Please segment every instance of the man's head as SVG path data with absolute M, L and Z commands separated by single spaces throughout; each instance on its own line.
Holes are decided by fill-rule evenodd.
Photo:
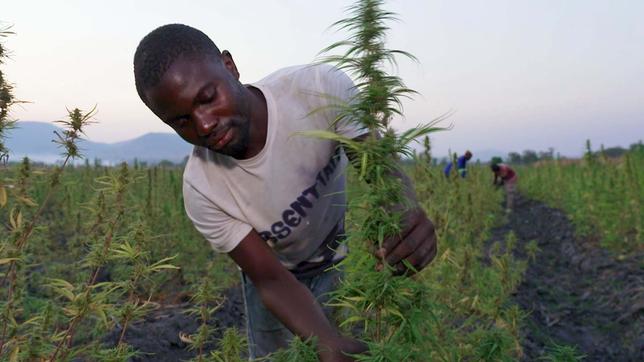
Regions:
M 228 51 L 221 52 L 210 38 L 202 32 L 189 26 L 178 24 L 168 24 L 155 29 L 142 39 L 135 53 L 134 60 L 134 70 L 136 89 L 143 102 L 163 121 L 170 126 L 186 141 L 195 145 L 206 147 L 214 151 L 237 158 L 243 158 L 248 148 L 250 120 L 250 107 L 246 90 L 239 80 L 239 74 L 231 55 Z
M 135 83 L 137 91 L 144 103 L 148 104 L 145 94 L 146 90 L 158 85 L 165 73 L 176 60 L 183 57 L 190 58 L 221 58 L 221 52 L 210 38 L 202 32 L 194 28 L 181 24 L 168 24 L 155 29 L 143 38 L 137 47 L 134 57 L 134 65 Z
M 471 159 L 473 155 L 471 151 L 467 150 L 464 155 L 467 160 L 470 160 Z
M 492 165 L 491 163 L 491 170 L 496 173 L 500 171 L 500 167 L 497 163 L 493 163 Z

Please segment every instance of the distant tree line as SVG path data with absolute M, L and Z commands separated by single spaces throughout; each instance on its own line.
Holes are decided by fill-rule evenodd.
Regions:
M 555 155 L 553 148 L 551 146 L 547 151 L 543 151 L 525 150 L 521 153 L 515 152 L 510 152 L 506 158 L 506 162 L 513 164 L 531 164 L 541 160 L 552 160 L 556 157 L 561 159 L 560 155 Z
M 486 162 L 491 163 L 498 163 L 503 162 L 516 165 L 529 165 L 541 161 L 549 161 L 557 159 L 566 159 L 567 157 L 561 155 L 551 147 L 544 151 L 526 150 L 520 152 L 509 152 L 506 157 L 496 156 Z M 644 152 L 644 145 L 641 140 L 639 142 L 631 144 L 628 148 L 618 146 L 605 148 L 602 144 L 598 150 L 593 150 L 589 139 L 586 142 L 586 149 L 582 157 L 585 159 L 607 159 L 618 158 L 629 152 Z M 414 159 L 422 160 L 433 165 L 444 165 L 450 162 L 455 162 L 457 154 L 452 154 L 453 161 L 447 157 L 437 158 L 433 158 L 431 154 L 431 146 L 429 138 L 425 138 L 423 144 L 424 148 L 420 154 L 415 154 Z M 412 163 L 413 159 L 401 160 L 405 163 Z M 485 159 L 480 162 L 486 163 Z
M 546 151 L 525 150 L 521 153 L 513 152 L 508 153 L 505 162 L 512 164 L 522 164 L 527 165 L 535 163 L 539 161 L 547 161 L 557 159 L 565 159 L 566 157 L 554 152 L 556 151 L 551 147 Z M 586 143 L 586 149 L 584 157 L 600 158 L 618 158 L 622 156 L 627 152 L 632 151 L 644 151 L 644 145 L 641 140 L 639 142 L 631 144 L 628 149 L 619 146 L 606 148 L 602 145 L 601 145 L 599 150 L 593 152 L 589 139 Z

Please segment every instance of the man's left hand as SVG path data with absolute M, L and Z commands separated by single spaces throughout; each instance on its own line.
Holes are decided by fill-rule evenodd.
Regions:
M 376 250 L 375 255 L 379 260 L 383 260 L 396 269 L 394 273 L 398 275 L 407 274 L 411 274 L 421 270 L 429 264 L 437 254 L 437 240 L 433 223 L 427 217 L 424 211 L 419 206 L 406 211 L 403 215 L 402 222 L 403 229 L 400 236 L 387 238 L 383 243 L 382 248 Z M 407 267 L 403 261 L 405 261 L 414 268 L 412 269 Z

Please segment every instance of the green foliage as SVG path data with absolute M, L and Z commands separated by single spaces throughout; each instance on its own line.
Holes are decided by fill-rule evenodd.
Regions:
M 536 255 L 539 253 L 540 249 L 536 240 L 532 240 L 526 244 L 524 248 L 530 261 L 535 261 L 536 259 Z
M 520 354 L 519 333 L 523 312 L 507 302 L 520 281 L 526 263 L 514 259 L 512 252 L 517 237 L 509 233 L 503 242 L 489 252 L 489 264 L 484 262 L 484 243 L 489 236 L 489 230 L 499 222 L 501 194 L 489 186 L 489 169 L 481 166 L 471 166 L 469 177 L 456 184 L 445 178 L 440 167 L 429 167 L 422 161 L 405 170 L 413 177 L 418 199 L 437 229 L 440 250 L 433 263 L 414 278 L 391 278 L 387 273 L 375 272 L 376 262 L 369 252 L 369 245 L 349 235 L 349 245 L 351 250 L 343 266 L 346 274 L 342 288 L 346 290 L 333 304 L 344 309 L 344 317 L 340 322 L 346 334 L 360 329 L 370 348 L 370 354 L 358 357 L 359 361 L 414 361 L 479 360 L 484 352 L 482 342 L 488 343 L 488 352 L 498 353 L 505 360 L 515 360 Z M 353 230 L 364 224 L 367 209 L 354 207 L 348 215 L 347 230 Z M 365 193 L 366 185 L 351 181 L 350 199 Z
M 9 347 L 9 353 L 19 355 L 22 346 L 28 338 L 21 334 L 21 330 L 31 328 L 42 319 L 37 316 L 24 316 L 21 306 L 26 288 L 26 267 L 29 261 L 29 241 L 39 224 L 53 194 L 59 183 L 60 176 L 70 159 L 77 156 L 72 151 L 84 126 L 88 124 L 92 112 L 85 113 L 77 109 L 69 113 L 69 121 L 65 121 L 69 127 L 58 138 L 66 147 L 63 162 L 48 173 L 48 185 L 47 190 L 40 204 L 34 201 L 28 191 L 28 183 L 31 173 L 31 168 L 27 159 L 23 162 L 13 188 L 15 192 L 14 197 L 15 202 L 7 205 L 6 196 L 2 206 L 8 206 L 9 211 L 8 216 L 10 226 L 9 233 L 0 239 L 0 258 L 7 267 L 2 269 L 2 278 L 0 282 L 0 295 L 6 301 L 0 304 L 2 314 L 0 318 L 2 322 L 2 330 L 0 336 L 0 357 L 6 345 Z M 6 283 L 7 291 L 3 289 Z M 2 187 L 4 193 L 4 181 Z
M 432 162 L 431 147 L 431 143 L 430 139 L 428 135 L 424 135 L 426 136 L 423 139 L 423 156 L 426 162 Z
M 109 362 L 117 362 L 128 361 L 140 354 L 130 346 L 126 344 L 122 344 L 115 347 L 109 348 L 95 348 L 91 349 L 86 353 L 89 359 L 94 361 Z
M 206 361 L 204 349 L 210 340 L 213 333 L 213 328 L 207 324 L 214 312 L 223 305 L 223 300 L 218 294 L 212 280 L 206 277 L 197 285 L 192 298 L 193 307 L 188 310 L 188 313 L 198 316 L 200 325 L 196 333 L 188 336 L 182 336 L 181 339 L 188 344 L 190 349 L 194 349 L 198 351 L 197 356 L 192 361 Z M 241 342 L 230 340 L 235 335 L 231 335 L 226 342 L 230 344 L 224 346 L 226 352 L 231 353 Z M 232 358 L 232 354 L 221 354 L 227 358 Z M 214 354 L 210 356 L 214 359 Z
M 580 354 L 574 346 L 565 345 L 561 345 L 554 343 L 547 350 L 545 355 L 540 357 L 539 360 L 547 361 L 552 362 L 574 362 L 581 361 L 587 356 Z
M 439 241 L 439 253 L 430 266 L 420 274 L 425 290 L 425 310 L 430 310 L 434 318 L 426 318 L 418 324 L 425 331 L 423 336 L 434 343 L 421 345 L 422 352 L 431 356 L 430 360 L 477 360 L 482 357 L 482 344 L 486 341 L 499 339 L 510 343 L 499 343 L 491 344 L 499 347 L 499 355 L 506 359 L 514 360 L 521 352 L 519 345 L 519 328 L 523 316 L 519 309 L 509 304 L 508 299 L 519 284 L 526 263 L 514 259 L 512 250 L 517 238 L 511 234 L 507 235 L 502 247 L 492 248 L 489 253 L 490 264 L 483 262 L 484 243 L 489 236 L 489 230 L 503 218 L 499 215 L 501 194 L 489 187 L 489 170 L 482 166 L 469 167 L 468 178 L 455 183 L 445 178 L 439 167 L 427 167 L 417 164 L 412 172 L 419 198 L 429 217 L 435 224 Z
M 365 210 L 360 226 L 348 229 L 348 243 L 355 246 L 351 256 L 342 263 L 347 270 L 347 277 L 335 294 L 335 305 L 349 310 L 351 314 L 341 325 L 360 323 L 364 329 L 364 338 L 371 343 L 369 356 L 360 359 L 378 360 L 392 353 L 385 345 L 414 352 L 421 338 L 412 317 L 419 315 L 424 305 L 422 285 L 416 279 L 396 277 L 394 269 L 385 263 L 385 271 L 376 271 L 376 260 L 370 255 L 374 248 L 381 248 L 385 239 L 402 234 L 401 218 L 404 211 L 417 206 L 409 204 L 414 198 L 411 186 L 403 183 L 400 177 L 401 172 L 398 162 L 400 156 L 412 156 L 410 142 L 440 129 L 437 125 L 438 120 L 398 134 L 389 126 L 394 115 L 401 115 L 401 98 L 410 96 L 416 92 L 406 87 L 398 76 L 387 74 L 386 65 L 396 65 L 395 55 L 413 56 L 401 50 L 390 50 L 385 47 L 387 22 L 395 19 L 395 15 L 382 9 L 383 1 L 375 0 L 362 0 L 349 7 L 349 18 L 338 21 L 333 25 L 350 33 L 348 40 L 338 42 L 326 48 L 323 52 L 344 51 L 342 55 L 331 55 L 324 58 L 325 62 L 332 63 L 353 77 L 355 85 L 355 95 L 344 103 L 335 105 L 338 111 L 336 122 L 349 122 L 361 124 L 370 133 L 361 143 L 330 132 L 320 131 L 306 133 L 311 136 L 335 140 L 341 144 L 349 155 L 361 181 L 366 181 L 365 187 L 367 191 L 350 199 L 349 209 Z
M 401 214 L 405 209 L 419 206 L 408 203 L 414 199 L 412 187 L 401 182 L 399 156 L 411 157 L 409 143 L 441 128 L 436 125 L 448 116 L 398 134 L 390 126 L 391 116 L 400 114 L 401 98 L 413 94 L 398 77 L 387 74 L 384 65 L 395 65 L 394 55 L 410 55 L 402 51 L 385 49 L 386 22 L 394 19 L 394 14 L 381 9 L 383 1 L 357 1 L 350 9 L 350 17 L 334 24 L 351 33 L 348 40 L 331 45 L 324 52 L 346 49 L 342 55 L 325 57 L 325 61 L 333 63 L 350 74 L 355 79 L 356 95 L 345 104 L 339 104 L 337 122 L 360 122 L 370 134 L 360 143 L 326 131 L 310 132 L 306 135 L 334 140 L 340 143 L 351 157 L 358 182 L 351 183 L 354 189 L 349 198 L 350 220 L 347 239 L 351 252 L 342 264 L 346 275 L 339 289 L 335 292 L 332 304 L 343 309 L 346 316 L 340 324 L 349 333 L 358 329 L 369 346 L 369 352 L 356 358 L 360 361 L 441 360 L 512 359 L 520 355 L 518 326 L 522 317 L 516 308 L 508 306 L 506 301 L 518 283 L 525 264 L 515 261 L 512 256 L 512 240 L 506 241 L 506 252 L 491 256 L 492 266 L 480 262 L 483 242 L 498 210 L 499 195 L 488 187 L 488 173 L 477 168 L 464 182 L 453 183 L 443 177 L 441 171 L 424 163 L 416 163 L 412 170 L 419 202 L 436 226 L 441 250 L 431 266 L 413 278 L 395 276 L 395 270 L 387 265 L 380 271 L 372 254 L 374 248 L 381 247 L 385 238 L 401 234 Z
M 219 343 L 218 350 L 211 352 L 210 358 L 215 362 L 243 362 L 246 360 L 241 357 L 248 350 L 248 343 L 245 335 L 241 333 L 235 328 L 230 328 L 225 330 L 222 338 Z
M 280 350 L 268 357 L 270 361 L 275 362 L 317 362 L 318 358 L 316 350 L 316 340 L 314 339 L 308 341 L 304 341 L 297 337 L 294 337 L 290 344 L 289 348 Z
M 597 237 L 602 245 L 616 253 L 627 254 L 643 250 L 644 246 L 643 232 L 644 228 L 644 215 L 643 211 L 644 197 L 644 151 L 635 146 L 620 159 L 599 158 L 593 152 L 588 141 L 586 154 L 583 161 L 556 160 L 542 164 L 537 167 L 522 167 L 518 169 L 520 190 L 531 197 L 543 200 L 555 207 L 563 209 L 570 216 L 580 235 L 590 237 Z
M 491 330 L 483 332 L 477 347 L 476 348 L 477 359 L 485 362 L 508 361 L 513 361 L 514 359 L 509 356 L 504 352 L 511 348 L 513 342 L 512 338 L 501 330 L 493 328 Z
M 143 209 L 128 203 L 130 188 L 136 178 L 125 164 L 116 169 L 100 169 L 95 176 L 86 167 L 80 171 L 70 166 L 70 160 L 79 157 L 77 143 L 94 112 L 74 109 L 63 123 L 67 128 L 57 135 L 57 142 L 63 149 L 63 161 L 57 166 L 46 168 L 34 168 L 26 158 L 20 165 L 9 167 L 1 182 L 5 197 L 0 209 L 0 216 L 10 227 L 0 231 L 0 359 L 66 360 L 78 357 L 93 360 L 125 360 L 136 353 L 122 339 L 129 324 L 144 316 L 151 308 L 150 299 L 160 280 L 156 276 L 167 270 L 176 269 L 170 262 L 172 257 L 155 258 L 147 248 L 154 247 Z M 116 347 L 101 346 L 99 337 L 114 328 L 117 323 L 123 331 Z
M 0 70 L 0 162 L 6 162 L 9 150 L 5 147 L 4 140 L 8 131 L 13 128 L 15 122 L 9 118 L 10 107 L 16 103 L 13 93 L 13 85 L 6 80 L 1 69 Z M 7 56 L 7 50 L 2 42 L 0 41 L 0 65 L 4 64 L 4 60 Z M 6 27 L 4 28 L 0 28 L 0 40 L 8 36 L 14 33 L 10 31 L 10 27 Z M 6 201 L 6 192 L 3 187 L 0 187 L 0 206 L 3 206 Z

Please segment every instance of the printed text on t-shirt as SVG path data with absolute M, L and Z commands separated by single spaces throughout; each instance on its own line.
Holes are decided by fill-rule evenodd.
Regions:
M 338 149 L 330 159 L 327 165 L 319 171 L 313 185 L 305 189 L 301 193 L 289 206 L 289 207 L 281 212 L 281 219 L 273 223 L 268 230 L 260 232 L 259 235 L 265 240 L 276 243 L 278 239 L 283 239 L 287 237 L 292 233 L 292 229 L 300 225 L 303 219 L 307 217 L 307 209 L 313 208 L 316 200 L 320 198 L 318 189 L 318 185 L 326 186 L 335 172 L 337 167 L 340 162 L 340 153 Z

